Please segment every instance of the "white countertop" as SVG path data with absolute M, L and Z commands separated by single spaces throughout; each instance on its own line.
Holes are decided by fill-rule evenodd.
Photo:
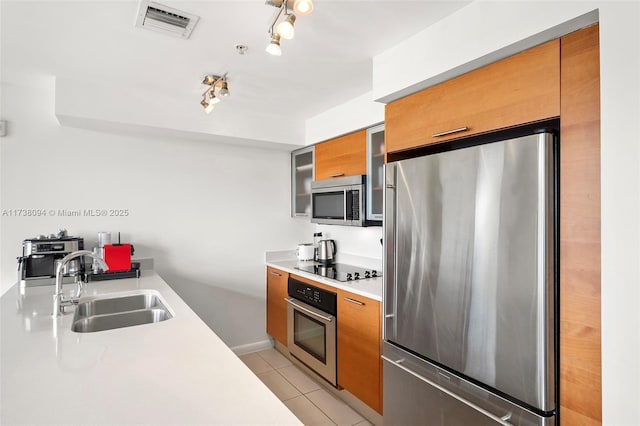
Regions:
M 211 424 L 220 425 L 301 425 L 300 421 L 278 399 L 206 325 L 159 276 L 151 271 L 144 271 L 141 279 L 128 279 L 88 283 L 85 293 L 90 296 L 109 292 L 148 289 L 159 291 L 175 316 L 171 319 L 157 323 L 91 333 L 77 333 L 70 331 L 74 309 L 56 321 L 51 317 L 53 286 L 28 288 L 25 295 L 21 295 L 18 284 L 0 298 L 1 334 L 1 364 L 0 423 L 4 425 L 24 424 L 107 425 L 142 424 L 167 425 Z M 72 290 L 74 286 L 68 285 L 64 290 Z
M 266 265 L 303 277 L 319 282 L 323 284 L 364 296 L 377 301 L 382 301 L 383 285 L 383 278 L 379 277 L 342 282 L 303 271 L 296 268 L 299 264 L 313 264 L 313 262 L 300 262 L 295 259 L 295 252 L 281 251 L 276 252 L 267 252 L 265 257 Z M 338 262 L 347 263 L 356 266 L 375 268 L 379 270 L 381 268 L 375 265 L 376 260 L 373 259 L 368 262 L 364 260 L 360 261 L 356 256 L 347 257 L 344 255 Z

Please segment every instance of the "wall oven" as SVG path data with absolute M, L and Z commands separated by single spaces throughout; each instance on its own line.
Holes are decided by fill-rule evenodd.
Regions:
M 337 294 L 308 284 L 290 277 L 288 281 L 288 291 L 289 297 L 285 298 L 288 304 L 287 324 L 288 328 L 288 349 L 290 353 L 333 385 L 337 385 L 336 317 L 337 311 Z
M 365 176 L 363 175 L 357 175 L 317 181 L 312 182 L 311 189 L 311 222 L 323 224 L 332 224 L 356 226 L 365 226 Z

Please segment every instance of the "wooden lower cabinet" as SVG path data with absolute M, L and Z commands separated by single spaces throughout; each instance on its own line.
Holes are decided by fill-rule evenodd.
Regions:
M 337 384 L 382 415 L 382 409 L 381 310 L 381 302 L 327 285 L 323 283 L 293 274 L 292 278 L 332 292 L 337 293 Z M 286 306 L 283 307 L 283 320 L 278 322 L 283 324 L 284 341 L 277 338 L 277 331 L 270 331 L 270 325 L 275 326 L 275 315 L 270 314 L 270 310 L 278 311 L 273 307 L 269 309 L 269 281 L 271 280 L 273 290 L 278 287 L 275 283 L 279 280 L 283 281 L 284 293 L 274 299 L 281 299 L 284 305 L 287 303 L 282 300 L 286 297 L 288 273 L 269 267 L 267 271 L 268 290 L 267 295 L 267 332 L 286 346 Z M 277 277 L 269 272 L 282 275 Z
M 338 289 L 338 331 L 338 384 L 378 412 L 382 414 L 381 357 L 381 306 L 380 302 L 358 295 Z
M 267 333 L 282 344 L 287 346 L 287 305 L 284 299 L 287 297 L 288 273 L 271 267 L 267 267 L 266 276 L 266 284 L 267 314 L 266 323 Z

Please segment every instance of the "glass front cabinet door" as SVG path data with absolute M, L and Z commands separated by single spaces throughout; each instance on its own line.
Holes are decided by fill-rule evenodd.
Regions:
M 291 152 L 291 216 L 310 216 L 311 208 L 311 185 L 314 175 L 314 147 L 312 146 Z
M 367 129 L 367 213 L 366 220 L 372 222 L 382 221 L 383 217 L 384 157 L 385 152 L 384 135 L 384 124 L 381 124 Z

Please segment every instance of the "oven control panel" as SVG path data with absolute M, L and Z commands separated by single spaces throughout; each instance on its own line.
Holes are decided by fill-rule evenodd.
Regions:
M 290 277 L 288 281 L 288 295 L 291 297 L 306 303 L 310 305 L 335 316 L 337 312 L 337 294 L 324 289 L 313 286 Z
M 295 290 L 297 298 L 307 301 L 317 303 L 322 303 L 322 297 L 321 293 L 318 289 L 309 286 L 305 287 L 296 288 Z

